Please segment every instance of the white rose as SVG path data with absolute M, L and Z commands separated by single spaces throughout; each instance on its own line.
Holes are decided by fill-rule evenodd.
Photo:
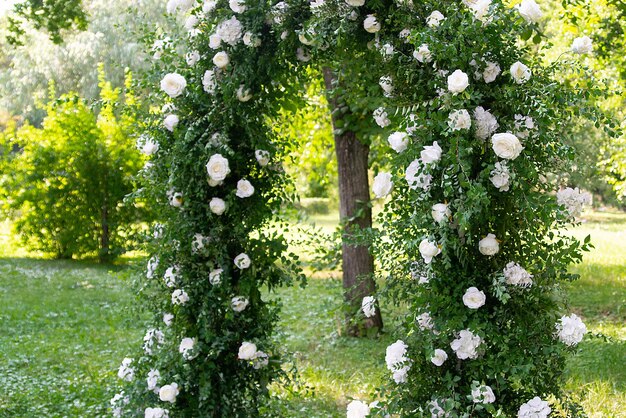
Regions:
M 149 407 L 145 409 L 144 414 L 144 418 L 169 418 L 169 411 L 159 407 L 155 408 L 153 408 Z
M 146 139 L 142 147 L 141 148 L 141 152 L 145 155 L 150 156 L 156 153 L 159 149 L 159 144 L 151 138 L 147 138 L 149 139 Z
M 170 313 L 165 313 L 163 316 L 163 321 L 165 325 L 169 327 L 172 325 L 174 317 L 174 315 Z
M 255 157 L 259 165 L 263 167 L 267 166 L 270 160 L 270 155 L 269 151 L 263 150 L 256 150 L 255 153 Z
M 206 165 L 207 173 L 211 180 L 218 183 L 223 181 L 230 172 L 229 163 L 227 159 L 220 154 L 213 154 L 210 158 Z
M 517 158 L 521 153 L 524 148 L 518 138 L 514 135 L 510 133 L 497 133 L 492 136 L 491 140 L 493 149 L 496 155 L 501 158 L 509 160 L 513 160 Z
M 448 76 L 447 81 L 448 89 L 451 93 L 456 94 L 463 92 L 469 85 L 469 80 L 468 75 L 461 70 L 457 69 L 452 74 Z
M 462 298 L 464 305 L 471 309 L 477 309 L 484 305 L 486 300 L 486 296 L 484 292 L 479 290 L 475 287 L 469 287 L 466 291 Z
M 433 364 L 439 367 L 443 365 L 444 362 L 448 359 L 448 355 L 447 354 L 444 350 L 440 349 L 435 349 L 433 356 L 430 359 Z
M 177 289 L 172 293 L 171 298 L 172 304 L 177 305 L 183 305 L 187 302 L 189 301 L 189 297 L 187 293 L 183 290 L 181 289 Z
M 353 400 L 348 404 L 347 409 L 347 418 L 363 418 L 367 417 L 370 413 L 370 409 L 368 405 L 361 401 L 357 400 Z
M 495 235 L 490 233 L 486 237 L 479 241 L 479 250 L 481 254 L 488 256 L 494 255 L 499 252 L 499 244 L 497 239 Z
M 445 19 L 444 15 L 440 12 L 436 10 L 435 10 L 426 18 L 426 22 L 429 27 L 438 27 L 443 20 L 445 20 Z
M 237 186 L 236 196 L 241 198 L 245 198 L 249 197 L 253 195 L 255 190 L 253 186 L 248 180 L 242 179 L 238 181 Z
M 421 169 L 421 159 L 416 159 L 408 166 L 405 172 L 405 178 L 410 188 L 414 190 L 420 188 L 426 191 L 429 190 L 432 176 L 424 173 L 418 174 Z
M 364 29 L 369 33 L 375 33 L 381 30 L 381 24 L 379 23 L 374 15 L 370 14 L 366 18 L 363 23 Z
M 552 410 L 547 402 L 542 400 L 538 397 L 536 397 L 521 405 L 518 414 L 518 418 L 547 418 L 550 414 Z
M 586 326 L 576 314 L 572 314 L 569 316 L 563 316 L 556 325 L 557 335 L 560 341 L 569 346 L 574 346 L 581 342 L 587 330 Z
M 466 129 L 470 129 L 471 125 L 471 117 L 469 113 L 465 108 L 460 110 L 455 110 L 449 114 L 448 122 L 448 126 L 454 131 Z
M 398 340 L 387 347 L 385 359 L 387 367 L 393 374 L 393 378 L 396 383 L 402 383 L 406 382 L 407 374 L 410 369 L 410 359 L 406 356 L 408 347 L 402 340 Z
M 442 153 L 442 149 L 438 144 L 436 140 L 431 146 L 425 146 L 423 150 L 420 152 L 421 160 L 424 164 L 430 164 L 435 163 L 441 159 Z
M 221 45 L 222 40 L 220 36 L 217 34 L 213 34 L 209 36 L 209 47 L 212 49 L 219 49 Z
M 245 12 L 246 9 L 245 0 L 229 0 L 229 6 L 233 12 L 237 13 L 241 13 Z
M 180 192 L 174 192 L 171 196 L 169 202 L 171 206 L 179 208 L 182 207 L 183 201 L 183 194 Z
M 374 316 L 376 312 L 376 299 L 372 296 L 367 296 L 363 298 L 362 303 L 362 310 L 365 316 L 365 317 L 369 318 Z
M 261 40 L 256 35 L 251 32 L 246 32 L 243 36 L 242 40 L 243 40 L 244 45 L 251 47 L 257 47 L 261 45 Z
M 372 185 L 373 192 L 377 198 L 383 198 L 390 194 L 393 186 L 393 182 L 391 181 L 392 177 L 391 173 L 384 172 L 380 172 L 374 179 L 373 186 Z
M 233 297 L 231 300 L 231 308 L 236 312 L 241 312 L 246 309 L 249 303 L 248 299 L 245 298 L 240 296 L 236 296 L 238 297 Z
M 434 324 L 431 316 L 429 312 L 425 312 L 417 316 L 416 320 L 420 329 L 420 330 L 424 331 L 427 330 L 431 330 L 434 328 Z
M 164 280 L 167 286 L 170 287 L 174 287 L 176 284 L 177 280 L 179 277 L 179 267 L 177 266 L 170 266 L 165 272 L 164 276 Z
M 164 386 L 159 390 L 159 397 L 161 401 L 166 402 L 175 403 L 177 397 L 179 393 L 178 385 L 176 383 L 172 383 Z
M 413 56 L 416 60 L 422 63 L 428 63 L 432 61 L 432 54 L 427 44 L 422 44 L 419 48 L 414 51 Z
M 437 246 L 436 242 L 432 242 L 427 239 L 423 239 L 419 245 L 419 251 L 423 258 L 426 264 L 430 264 L 433 258 L 434 257 L 441 253 L 441 249 Z
M 485 140 L 493 133 L 495 132 L 499 125 L 495 117 L 489 111 L 484 109 L 484 108 L 480 106 L 475 108 L 474 113 L 474 117 L 476 125 L 476 136 L 478 139 Z
M 164 124 L 165 128 L 171 132 L 173 132 L 179 122 L 179 119 L 177 115 L 168 115 L 164 120 Z
M 470 10 L 475 18 L 483 23 L 483 25 L 487 24 L 491 19 L 489 15 L 489 10 L 491 6 L 491 0 L 474 0 L 469 6 Z
M 203 12 L 207 14 L 211 12 L 216 8 L 217 4 L 217 0 L 205 0 L 202 8 Z
M 469 359 L 474 359 L 478 357 L 477 349 L 480 345 L 482 341 L 480 337 L 474 334 L 469 330 L 463 330 L 459 332 L 459 337 L 451 342 L 450 346 L 452 350 L 456 353 L 457 357 L 462 360 Z
M 146 380 L 147 384 L 148 390 L 153 390 L 157 389 L 157 387 L 158 381 L 160 377 L 160 373 L 159 371 L 155 369 L 151 369 L 148 374 L 148 376 Z
M 514 262 L 509 262 L 503 270 L 503 274 L 506 280 L 507 285 L 508 284 L 520 286 L 531 286 L 533 282 L 532 281 L 533 274 L 531 274 L 518 264 Z
M 185 79 L 182 75 L 175 73 L 170 73 L 163 78 L 161 82 L 161 89 L 172 98 L 175 98 L 181 95 L 184 91 L 186 87 L 187 83 Z
M 364 5 L 365 4 L 365 0 L 345 0 L 347 4 L 353 7 L 359 7 Z
M 186 337 L 181 340 L 179 347 L 179 351 L 182 355 L 185 360 L 191 360 L 197 357 L 198 353 L 193 353 L 194 348 L 197 341 L 193 338 Z
M 572 43 L 571 48 L 572 52 L 579 54 L 590 54 L 593 50 L 593 46 L 591 38 L 587 36 L 583 36 L 575 39 Z
M 220 284 L 222 280 L 222 277 L 223 269 L 213 269 L 209 274 L 209 280 L 210 284 L 215 286 Z
M 539 7 L 537 3 L 533 0 L 522 0 L 521 4 L 518 7 L 518 11 L 521 16 L 529 23 L 536 23 L 540 20 L 542 16 L 542 12 Z
M 474 403 L 478 403 L 489 404 L 495 402 L 495 395 L 491 387 L 484 385 L 479 386 L 479 387 L 472 389 L 471 393 L 472 399 Z
M 245 102 L 249 101 L 252 97 L 252 95 L 250 89 L 246 89 L 244 85 L 240 85 L 236 92 L 237 98 L 240 102 Z
M 451 212 L 447 204 L 439 203 L 432 206 L 431 210 L 431 214 L 434 220 L 439 223 L 446 221 L 451 217 Z
M 226 206 L 226 204 L 224 200 L 220 198 L 212 198 L 209 204 L 209 205 L 211 212 L 217 215 L 221 215 L 225 212 Z
M 257 370 L 267 366 L 269 363 L 269 358 L 268 354 L 261 351 L 257 351 L 254 355 L 252 359 L 253 361 L 253 368 Z
M 213 94 L 215 93 L 217 87 L 217 83 L 215 77 L 215 72 L 211 70 L 207 70 L 204 74 L 202 81 L 203 89 L 206 93 Z
M 241 253 L 234 258 L 234 264 L 240 269 L 246 269 L 250 267 L 251 265 L 251 260 L 249 256 L 245 253 Z
M 408 136 L 406 132 L 394 132 L 388 137 L 388 141 L 392 149 L 399 153 L 403 152 L 407 148 L 409 141 Z
M 247 342 L 243 342 L 240 347 L 238 351 L 238 359 L 243 360 L 252 360 L 257 352 L 257 348 L 255 344 L 253 343 Z
M 484 69 L 482 74 L 483 78 L 486 83 L 490 83 L 494 81 L 497 77 L 500 74 L 501 70 L 500 66 L 496 63 L 491 62 L 487 60 L 485 69 Z
M 379 107 L 373 112 L 373 116 L 374 118 L 376 123 L 382 128 L 384 128 L 388 126 L 391 122 L 388 117 L 387 113 L 383 107 Z
M 240 21 L 233 15 L 231 18 L 222 22 L 218 25 L 216 29 L 216 33 L 222 41 L 232 46 L 236 45 L 240 40 L 242 36 L 243 27 Z
M 509 189 L 510 173 L 507 166 L 504 162 L 497 162 L 494 169 L 490 173 L 490 180 L 495 187 L 500 191 L 508 191 Z
M 517 84 L 523 84 L 530 80 L 532 73 L 529 67 L 518 61 L 510 67 L 510 72 L 512 77 Z
M 198 17 L 195 15 L 189 15 L 185 21 L 184 25 L 185 29 L 189 32 L 193 32 L 199 21 Z
M 230 61 L 229 57 L 227 53 L 223 51 L 219 51 L 221 52 L 216 53 L 214 57 L 213 58 L 213 62 L 217 67 L 222 69 L 228 66 Z
M 131 366 L 133 359 L 131 358 L 124 358 L 118 370 L 118 377 L 123 380 L 129 382 L 134 381 L 135 371 Z
M 195 66 L 200 59 L 200 55 L 198 51 L 194 51 L 187 53 L 185 57 L 186 61 L 187 64 L 191 67 Z
M 393 93 L 394 87 L 393 88 L 392 78 L 389 76 L 383 76 L 379 78 L 379 83 L 380 87 L 384 90 L 385 96 L 389 96 Z

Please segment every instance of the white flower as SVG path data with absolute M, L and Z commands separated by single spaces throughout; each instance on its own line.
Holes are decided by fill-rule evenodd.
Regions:
M 587 36 L 583 36 L 575 39 L 572 43 L 571 48 L 572 52 L 579 54 L 590 54 L 593 50 L 593 46 L 591 38 Z
M 436 222 L 439 223 L 446 221 L 452 216 L 451 212 L 447 204 L 443 203 L 439 203 L 432 206 L 431 211 L 431 215 Z
M 165 340 L 165 336 L 163 332 L 159 330 L 151 328 L 152 329 L 148 329 L 144 337 L 144 341 L 143 348 L 147 354 L 152 355 L 155 347 L 163 344 Z
M 421 44 L 420 47 L 413 52 L 413 57 L 418 61 L 422 63 L 428 63 L 432 61 L 432 54 L 427 44 Z
M 364 21 L 363 24 L 364 29 L 369 33 L 375 33 L 381 30 L 381 25 L 377 20 L 375 16 L 371 14 L 369 14 Z
M 129 382 L 134 381 L 135 371 L 131 366 L 133 359 L 129 358 L 124 358 L 118 370 L 118 377 L 123 380 Z
M 457 69 L 452 74 L 448 76 L 447 81 L 448 91 L 454 94 L 462 93 L 469 85 L 469 80 L 468 75 L 461 70 Z
M 529 67 L 518 61 L 510 67 L 510 72 L 512 77 L 517 84 L 523 84 L 530 80 L 532 73 Z
M 440 349 L 435 349 L 434 353 L 430 360 L 433 364 L 439 367 L 448 359 L 448 355 L 447 354 L 444 350 Z
M 496 398 L 491 387 L 486 385 L 482 385 L 472 389 L 471 393 L 472 399 L 474 403 L 478 403 L 489 404 L 495 402 Z
M 222 280 L 222 277 L 223 269 L 219 268 L 220 269 L 215 269 L 210 272 L 209 275 L 209 280 L 210 284 L 215 286 L 220 284 Z
M 179 119 L 177 115 L 172 114 L 167 116 L 164 120 L 164 124 L 165 128 L 171 132 L 173 132 L 175 128 L 178 124 L 179 123 Z
M 540 20 L 542 16 L 542 12 L 539 7 L 537 3 L 533 0 L 522 0 L 521 4 L 518 7 L 518 11 L 521 16 L 529 23 L 536 23 Z
M 410 369 L 410 361 L 408 357 L 406 357 L 408 347 L 402 340 L 398 340 L 387 347 L 385 359 L 387 367 L 393 374 L 393 378 L 396 383 L 402 383 L 406 382 L 407 373 Z
M 175 403 L 178 395 L 179 391 L 177 383 L 172 383 L 168 385 L 164 385 L 159 391 L 159 397 L 161 401 L 166 402 Z
M 236 196 L 240 198 L 245 198 L 249 197 L 253 195 L 255 190 L 253 186 L 248 180 L 242 179 L 238 181 L 237 186 Z
M 261 40 L 258 36 L 251 32 L 245 32 L 242 39 L 244 44 L 244 45 L 255 48 L 261 45 Z
M 405 28 L 399 32 L 398 37 L 403 40 L 404 40 L 404 43 L 409 43 L 409 39 L 408 39 L 411 33 L 411 30 L 407 28 Z
M 236 312 L 241 312 L 246 309 L 249 303 L 248 299 L 245 298 L 240 296 L 236 296 L 238 297 L 233 297 L 231 300 L 231 308 Z
M 209 14 L 211 12 L 215 9 L 217 4 L 217 0 L 204 0 L 203 7 L 202 9 L 205 14 Z
M 237 13 L 241 13 L 245 12 L 246 9 L 245 0 L 229 0 L 229 6 L 233 12 Z
M 441 250 L 438 245 L 434 242 L 430 241 L 427 239 L 423 239 L 419 245 L 419 251 L 424 260 L 425 264 L 430 264 L 434 257 L 441 253 Z
M 260 150 L 260 149 L 255 151 L 255 157 L 257 161 L 260 166 L 264 167 L 268 165 L 270 160 L 270 152 L 265 150 Z
M 429 27 L 438 27 L 443 20 L 445 20 L 445 19 L 444 15 L 440 12 L 436 10 L 435 10 L 426 18 L 426 22 Z
M 182 355 L 185 360 L 192 360 L 197 357 L 198 353 L 194 351 L 196 339 L 187 337 L 181 340 L 179 347 L 179 351 Z
M 144 418 L 169 418 L 169 411 L 159 407 L 155 408 L 147 407 L 144 412 Z
M 183 201 L 183 194 L 180 192 L 174 192 L 170 197 L 170 198 L 169 202 L 171 206 L 179 208 L 182 207 Z
M 253 343 L 247 342 L 243 342 L 240 347 L 238 351 L 238 359 L 243 360 L 252 360 L 257 352 L 257 348 L 255 344 Z
M 155 369 L 151 369 L 148 374 L 147 380 L 146 378 L 148 390 L 154 391 L 157 387 L 158 381 L 160 378 L 160 373 L 159 371 Z
M 582 212 L 585 205 L 591 204 L 591 194 L 583 192 L 578 188 L 567 188 L 559 190 L 556 195 L 558 204 L 565 207 L 571 217 L 579 216 Z
M 538 397 L 536 397 L 521 405 L 518 414 L 518 418 L 547 418 L 552 411 L 548 403 L 548 402 L 542 400 Z
M 380 172 L 374 179 L 372 187 L 374 193 L 377 198 L 383 198 L 390 194 L 393 186 L 393 182 L 391 181 L 392 177 L 391 173 L 384 172 Z
M 373 116 L 375 120 L 376 123 L 382 128 L 384 128 L 388 126 L 391 122 L 388 117 L 388 115 L 383 107 L 379 107 L 373 112 Z
M 370 410 L 369 406 L 365 403 L 359 400 L 353 400 L 348 404 L 347 408 L 347 412 L 346 414 L 347 418 L 365 418 L 370 414 Z
M 372 296 L 367 296 L 363 298 L 361 307 L 365 317 L 369 318 L 375 316 L 376 312 L 376 299 Z
M 170 287 L 174 287 L 176 284 L 177 280 L 179 277 L 179 266 L 175 265 L 176 266 L 172 266 L 167 269 L 164 275 L 164 280 L 167 286 Z
M 143 136 L 138 140 L 138 145 L 141 151 L 144 155 L 150 156 L 156 153 L 159 149 L 159 144 L 155 140 L 150 137 Z
M 474 117 L 476 125 L 476 135 L 477 139 L 486 140 L 493 133 L 494 133 L 499 125 L 495 117 L 487 110 L 479 106 L 474 111 Z
M 187 11 L 194 6 L 195 0 L 168 0 L 166 7 L 167 14 L 172 14 L 178 11 L 183 12 Z
M 505 162 L 497 162 L 494 169 L 490 173 L 490 180 L 495 187 L 500 191 L 509 191 L 510 172 Z
M 234 15 L 231 18 L 220 23 L 217 27 L 215 33 L 220 37 L 221 41 L 225 42 L 230 45 L 234 46 L 241 38 L 243 29 L 242 25 Z
M 193 255 L 197 253 L 205 248 L 205 241 L 209 239 L 208 238 L 199 233 L 195 233 L 191 245 Z
M 509 262 L 503 270 L 503 273 L 507 284 L 519 286 L 528 286 L 532 285 L 532 277 L 534 276 L 529 273 L 522 267 L 518 264 L 514 262 Z
M 388 141 L 392 149 L 399 153 L 403 152 L 407 148 L 409 141 L 408 136 L 406 132 L 394 132 L 388 137 Z
M 431 418 L 444 418 L 448 416 L 446 412 L 439 404 L 437 400 L 436 400 L 429 402 L 428 407 L 429 412 L 431 412 Z
M 442 149 L 435 140 L 431 146 L 425 146 L 421 153 L 420 152 L 421 160 L 424 164 L 430 164 L 435 163 L 441 159 L 442 153 Z
M 216 53 L 213 58 L 212 60 L 213 62 L 217 67 L 222 69 L 227 67 L 229 65 L 230 61 L 229 57 L 227 53 L 223 51 L 219 51 L 221 52 Z
M 181 95 L 184 91 L 186 87 L 187 83 L 184 77 L 177 73 L 169 73 L 162 79 L 161 84 L 161 90 L 168 94 L 171 98 L 175 98 Z
M 569 316 L 565 316 L 561 317 L 559 322 L 556 323 L 556 334 L 560 341 L 569 346 L 574 346 L 581 342 L 587 330 L 586 326 L 576 314 L 572 314 Z
M 223 181 L 230 172 L 229 163 L 227 159 L 220 154 L 213 154 L 210 158 L 206 165 L 207 172 L 210 179 L 219 184 Z
M 163 317 L 163 321 L 165 325 L 169 327 L 172 325 L 174 317 L 174 315 L 170 313 L 164 313 Z
M 484 24 L 488 23 L 491 19 L 489 15 L 489 10 L 491 6 L 491 0 L 475 0 L 469 4 L 469 8 L 475 18 L 480 21 Z
M 434 324 L 431 316 L 429 312 L 425 312 L 417 316 L 416 320 L 420 329 L 423 331 L 427 330 L 431 330 L 434 328 Z
M 452 350 L 456 353 L 457 357 L 462 360 L 469 359 L 474 359 L 478 357 L 477 349 L 482 341 L 480 337 L 475 335 L 469 330 L 463 330 L 459 332 L 459 337 L 451 342 L 450 346 Z
M 471 118 L 469 113 L 466 109 L 457 110 L 453 111 L 449 114 L 448 121 L 448 126 L 454 131 L 462 130 L 465 129 L 469 129 L 471 126 Z
M 181 289 L 177 289 L 172 293 L 171 298 L 172 304 L 177 305 L 183 305 L 187 302 L 189 301 L 189 297 L 187 293 L 183 290 Z
M 515 135 L 519 138 L 527 138 L 530 134 L 530 130 L 534 129 L 535 125 L 534 120 L 529 116 L 524 116 L 520 114 L 514 114 L 515 124 L 515 131 L 516 129 Z
M 346 3 L 350 6 L 355 7 L 359 7 L 364 5 L 365 4 L 365 0 L 345 0 Z
M 209 36 L 209 46 L 210 48 L 215 50 L 220 48 L 222 39 L 221 38 L 217 33 L 216 33 Z
M 393 45 L 387 43 L 385 44 L 384 44 L 380 50 L 381 54 L 386 58 L 393 56 L 395 50 L 394 49 Z
M 147 266 L 146 276 L 149 280 L 153 278 L 157 268 L 158 268 L 159 262 L 159 258 L 156 256 L 154 256 L 149 259 Z
M 464 305 L 471 309 L 477 309 L 484 305 L 486 300 L 486 296 L 484 292 L 479 290 L 475 287 L 469 287 L 466 291 L 462 298 Z
M 524 148 L 518 138 L 514 135 L 510 133 L 497 133 L 492 136 L 491 140 L 493 149 L 496 155 L 501 158 L 509 160 L 513 160 L 517 158 L 521 153 Z
M 479 251 L 484 255 L 490 256 L 494 255 L 499 252 L 499 244 L 497 239 L 495 235 L 490 232 L 487 236 L 479 241 Z
M 421 169 L 421 159 L 416 159 L 408 166 L 405 172 L 405 178 L 410 188 L 416 190 L 414 189 L 420 188 L 426 191 L 430 188 L 430 184 L 432 179 L 431 175 L 423 173 L 419 174 L 418 173 Z
M 268 354 L 263 352 L 264 351 L 257 351 L 254 355 L 252 359 L 253 361 L 253 368 L 257 370 L 267 366 L 269 363 L 269 358 Z
M 241 84 L 237 90 L 236 95 L 237 95 L 237 99 L 241 102 L 245 102 L 249 101 L 252 97 L 252 95 L 250 89 L 245 89 L 245 85 Z
M 186 63 L 191 67 L 195 66 L 200 59 L 200 55 L 198 51 L 193 51 L 188 53 L 187 53 L 185 57 Z
M 186 19 L 184 25 L 185 29 L 189 32 L 193 32 L 199 21 L 198 17 L 195 15 L 189 15 Z
M 245 269 L 249 268 L 251 264 L 251 260 L 249 256 L 245 253 L 240 253 L 242 254 L 237 255 L 234 260 L 234 264 L 240 269 Z
M 215 76 L 215 72 L 211 70 L 207 70 L 204 74 L 202 81 L 203 89 L 206 93 L 213 94 L 215 93 L 217 86 L 217 84 Z
M 497 77 L 500 74 L 501 70 L 500 66 L 496 63 L 488 61 L 487 60 L 485 69 L 484 69 L 482 74 L 483 78 L 486 83 L 490 83 L 494 81 Z
M 310 61 L 311 57 L 309 57 L 311 56 L 306 54 L 303 48 L 297 48 L 296 52 L 296 56 L 298 60 L 302 62 L 306 62 Z
M 379 78 L 379 83 L 380 87 L 384 90 L 385 96 L 389 97 L 393 92 L 394 88 L 392 82 L 392 78 L 389 76 L 383 76 Z
M 284 22 L 284 19 L 287 13 L 289 6 L 285 1 L 281 1 L 272 7 L 271 14 L 272 20 L 273 18 L 273 23 L 280 25 Z
M 215 197 L 214 196 L 209 203 L 209 207 L 212 213 L 217 215 L 221 215 L 225 212 L 226 208 L 226 204 L 224 200 L 220 198 Z

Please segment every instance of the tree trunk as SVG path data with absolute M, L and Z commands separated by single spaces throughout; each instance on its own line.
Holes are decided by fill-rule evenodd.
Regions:
M 372 215 L 370 205 L 368 174 L 368 167 L 369 145 L 363 144 L 357 137 L 355 132 L 346 130 L 340 133 L 336 130 L 337 122 L 343 116 L 338 110 L 341 106 L 340 99 L 331 93 L 338 81 L 331 69 L 324 67 L 323 71 L 328 100 L 331 108 L 336 154 L 337 158 L 340 207 L 340 216 L 345 225 L 344 233 L 342 237 L 342 261 L 344 296 L 349 308 L 346 317 L 346 331 L 350 336 L 363 335 L 369 328 L 376 328 L 382 331 L 383 323 L 380 311 L 377 306 L 375 315 L 362 321 L 356 321 L 355 317 L 360 310 L 363 297 L 373 295 L 376 289 L 374 278 L 374 262 L 367 245 L 356 245 L 351 237 L 355 229 L 363 229 L 372 227 Z

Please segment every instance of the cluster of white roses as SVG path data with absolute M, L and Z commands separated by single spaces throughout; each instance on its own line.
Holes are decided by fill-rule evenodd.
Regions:
M 577 217 L 582 213 L 584 206 L 591 204 L 592 199 L 591 194 L 582 191 L 578 188 L 569 188 L 559 190 L 556 195 L 558 204 L 564 206 L 571 217 Z
M 257 350 L 257 346 L 253 343 L 249 342 L 243 342 L 239 349 L 238 354 L 238 359 L 245 361 L 252 362 L 253 368 L 258 369 L 265 367 L 269 364 L 269 356 L 265 352 Z
M 402 340 L 398 340 L 387 347 L 385 359 L 388 369 L 392 372 L 393 380 L 397 383 L 405 383 L 407 379 L 407 374 L 411 367 L 410 360 L 407 356 L 407 351 L 408 347 Z

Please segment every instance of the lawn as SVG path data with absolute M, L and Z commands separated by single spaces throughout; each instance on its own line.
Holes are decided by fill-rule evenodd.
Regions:
M 141 343 L 144 331 L 143 321 L 129 310 L 135 299 L 128 284 L 133 265 L 102 266 L 86 262 L 42 260 L 16 248 L 5 223 L 0 230 L 0 394 L 0 417 L 97 417 L 106 415 L 106 407 L 113 390 L 107 387 L 116 380 L 116 370 L 121 359 Z M 300 372 L 300 390 L 293 393 L 277 386 L 273 388 L 276 398 L 270 406 L 269 415 L 287 417 L 344 417 L 347 398 L 366 397 L 387 375 L 384 365 L 384 348 L 395 339 L 393 321 L 388 321 L 386 334 L 378 338 L 360 339 L 341 337 L 337 331 L 336 319 L 341 301 L 341 284 L 336 273 L 312 277 L 306 290 L 296 287 L 281 290 L 278 294 L 284 305 L 278 338 L 293 355 Z M 584 223 L 572 231 L 581 238 L 590 233 L 596 247 L 575 270 L 583 277 L 568 287 L 572 309 L 583 317 L 591 333 L 603 335 L 587 339 L 580 346 L 580 354 L 569 361 L 567 372 L 567 386 L 592 417 L 626 417 L 626 218 L 624 214 L 594 212 L 586 216 Z M 334 223 L 333 216 L 315 218 L 328 232 Z

